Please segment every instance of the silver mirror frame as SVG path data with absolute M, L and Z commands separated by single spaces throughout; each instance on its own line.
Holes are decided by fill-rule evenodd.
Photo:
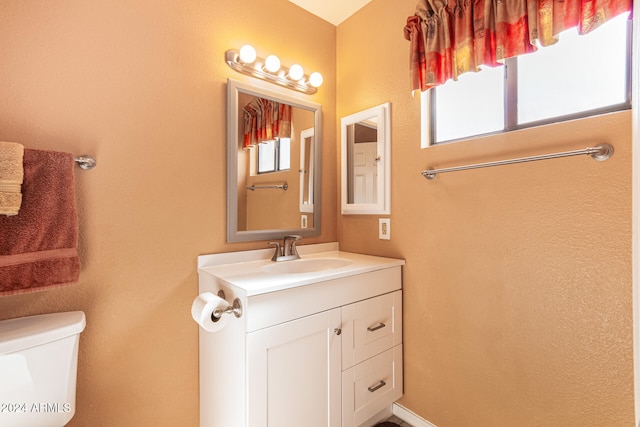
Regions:
M 285 89 L 274 90 L 266 85 L 254 84 L 227 79 L 227 222 L 227 242 L 241 242 L 280 239 L 285 235 L 296 234 L 304 237 L 319 236 L 321 231 L 321 201 L 322 163 L 322 105 L 293 96 Z M 313 199 L 314 203 L 313 218 L 313 228 L 299 228 L 243 231 L 238 230 L 238 150 L 239 146 L 238 123 L 238 96 L 240 92 L 254 96 L 287 103 L 294 107 L 314 112 L 314 156 Z

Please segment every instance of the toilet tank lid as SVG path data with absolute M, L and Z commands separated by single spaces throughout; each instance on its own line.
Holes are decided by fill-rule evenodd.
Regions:
M 56 313 L 37 315 L 0 321 L 0 354 L 3 354 L 15 352 L 47 343 L 73 335 L 78 334 L 84 330 L 86 323 L 84 312 L 80 311 Z

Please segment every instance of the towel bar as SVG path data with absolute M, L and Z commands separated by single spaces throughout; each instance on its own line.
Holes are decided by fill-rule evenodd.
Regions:
M 431 180 L 435 179 L 436 175 L 443 173 L 490 167 L 506 165 L 558 158 L 582 155 L 589 155 L 594 159 L 598 161 L 604 161 L 609 159 L 614 153 L 614 146 L 605 143 L 594 147 L 589 147 L 581 150 L 577 150 L 539 155 L 535 156 L 511 159 L 484 163 L 460 166 L 438 169 L 429 169 L 425 170 L 421 173 L 426 179 Z
M 85 170 L 89 170 L 94 168 L 97 164 L 97 160 L 92 156 L 88 155 L 84 154 L 86 155 L 81 155 L 75 158 L 75 162 L 79 165 L 79 167 Z
M 247 190 L 254 191 L 257 189 L 281 189 L 286 191 L 288 188 L 288 184 L 286 183 L 282 183 L 284 184 L 267 185 L 257 186 L 254 184 L 251 185 L 246 187 Z

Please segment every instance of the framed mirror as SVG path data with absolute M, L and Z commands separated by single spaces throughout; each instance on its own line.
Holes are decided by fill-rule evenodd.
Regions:
M 342 214 L 390 214 L 390 103 L 386 103 L 342 118 L 341 123 L 342 140 L 341 145 L 342 171 L 341 175 L 342 191 Z
M 320 234 L 321 148 L 321 134 L 322 118 L 321 105 L 292 96 L 286 89 L 271 88 L 228 79 L 227 84 L 227 241 L 233 242 L 281 239 L 286 235 L 316 236 Z

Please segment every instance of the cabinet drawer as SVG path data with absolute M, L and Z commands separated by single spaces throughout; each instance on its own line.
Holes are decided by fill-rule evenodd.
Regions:
M 402 290 L 365 300 L 342 307 L 342 369 L 344 370 L 389 349 L 402 342 Z
M 401 397 L 403 392 L 402 345 L 400 344 L 374 357 L 343 371 L 342 376 L 342 427 L 359 427 L 367 420 L 390 405 Z

